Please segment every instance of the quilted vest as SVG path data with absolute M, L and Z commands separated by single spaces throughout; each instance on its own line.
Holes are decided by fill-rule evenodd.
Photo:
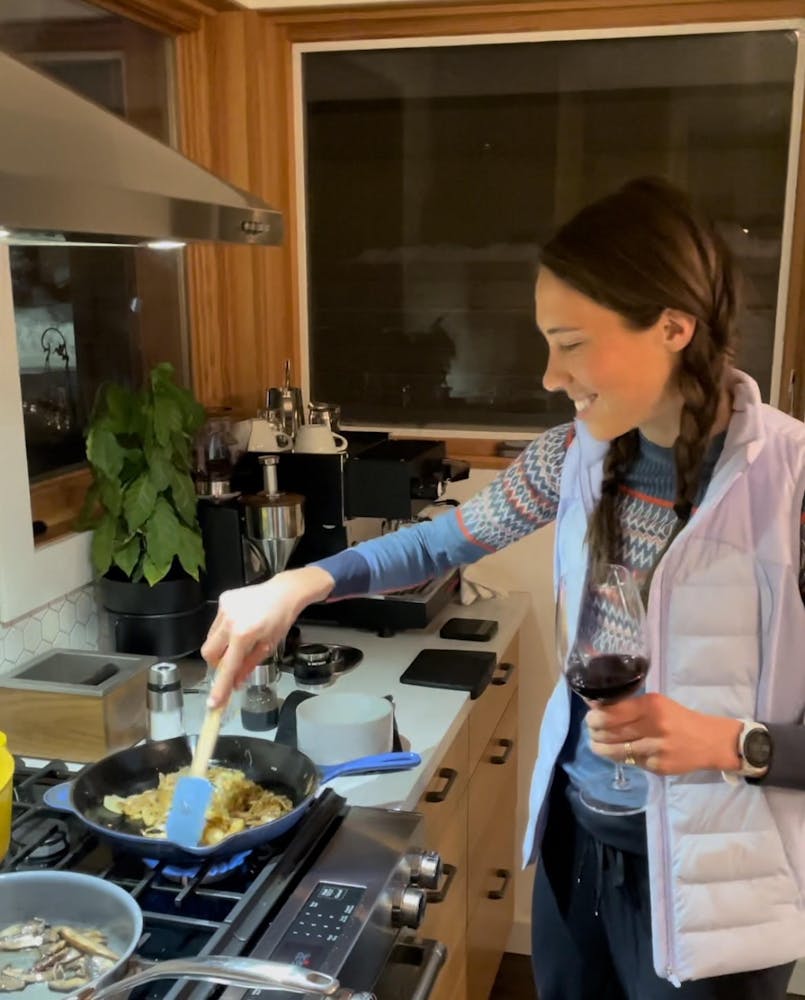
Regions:
M 646 686 L 703 713 L 786 724 L 802 724 L 805 713 L 805 610 L 799 590 L 800 514 L 805 482 L 805 425 L 762 403 L 757 386 L 747 375 L 734 372 L 734 410 L 723 450 L 704 500 L 662 558 L 651 582 L 647 613 L 652 660 Z M 730 785 L 716 772 L 704 771 L 666 778 L 651 775 L 646 814 L 655 972 L 675 983 L 782 964 L 805 956 L 805 792 L 740 783 Z M 555 550 L 555 579 L 565 576 L 572 629 L 588 561 L 584 539 L 588 518 L 599 496 L 605 445 L 592 439 L 580 422 L 563 468 Z M 535 860 L 547 817 L 547 801 L 555 766 L 570 725 L 570 693 L 560 679 L 545 710 L 530 798 L 530 819 L 524 846 L 524 863 Z

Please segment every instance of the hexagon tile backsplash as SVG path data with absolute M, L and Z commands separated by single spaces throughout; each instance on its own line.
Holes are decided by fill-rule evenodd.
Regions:
M 88 585 L 7 626 L 0 625 L 0 674 L 6 673 L 14 666 L 30 659 L 37 654 L 56 647 L 89 650 L 97 650 L 99 645 L 99 615 L 92 586 Z

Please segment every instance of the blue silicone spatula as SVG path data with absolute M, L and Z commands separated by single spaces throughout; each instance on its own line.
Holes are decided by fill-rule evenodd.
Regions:
M 206 822 L 206 813 L 214 792 L 214 787 L 207 777 L 208 766 L 218 738 L 224 706 L 207 709 L 193 756 L 189 774 L 178 779 L 166 825 L 167 839 L 184 847 L 196 847 L 201 840 Z

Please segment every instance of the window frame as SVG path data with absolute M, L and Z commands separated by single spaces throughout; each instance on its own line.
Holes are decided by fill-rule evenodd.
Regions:
M 770 404 L 805 419 L 805 401 L 795 373 L 802 362 L 790 345 L 789 314 L 792 284 L 798 289 L 801 277 L 792 271 L 795 231 L 798 209 L 798 181 L 805 170 L 802 154 L 805 92 L 805 17 L 785 18 L 675 24 L 516 31 L 438 35 L 402 35 L 390 37 L 350 37 L 344 32 L 336 39 L 291 42 L 291 101 L 296 229 L 296 261 L 299 351 L 302 389 L 305 398 L 310 398 L 310 339 L 306 173 L 305 103 L 303 80 L 303 62 L 305 54 L 321 52 L 508 44 L 523 42 L 548 42 L 727 34 L 766 31 L 794 31 L 798 37 L 789 134 L 780 263 L 777 287 L 775 326 L 771 367 Z M 457 439 L 453 448 L 463 448 L 458 442 L 494 442 L 509 438 L 534 439 L 545 429 L 501 426 L 488 430 L 447 421 L 423 426 L 369 424 L 342 422 L 344 430 L 389 430 L 396 437 Z

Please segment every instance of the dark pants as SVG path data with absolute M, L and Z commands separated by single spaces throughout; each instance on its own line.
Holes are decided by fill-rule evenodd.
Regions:
M 535 882 L 532 915 L 532 959 L 539 1000 L 784 1000 L 794 964 L 750 972 L 685 982 L 679 989 L 653 972 L 647 859 L 641 855 L 618 851 L 593 839 L 578 825 L 560 789 L 551 798 L 551 811 Z

